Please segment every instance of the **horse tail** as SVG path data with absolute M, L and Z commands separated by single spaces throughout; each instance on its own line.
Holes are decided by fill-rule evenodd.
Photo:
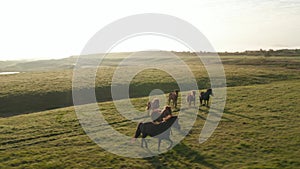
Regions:
M 137 127 L 136 132 L 134 138 L 138 138 L 141 134 L 141 127 L 143 123 L 139 123 Z

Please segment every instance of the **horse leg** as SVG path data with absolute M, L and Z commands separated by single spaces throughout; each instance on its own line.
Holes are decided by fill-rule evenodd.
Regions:
M 209 107 L 209 97 L 207 100 L 207 107 Z
M 199 98 L 200 102 L 200 106 L 202 106 L 202 101 L 203 101 L 201 97 L 201 95 Z
M 143 147 L 145 139 L 145 138 L 142 138 L 141 145 L 142 149 L 144 146 Z
M 142 149 L 143 148 L 144 138 L 142 138 L 141 145 Z
M 174 99 L 173 102 L 174 107 L 177 108 L 177 99 Z
M 172 106 L 175 107 L 175 101 L 173 97 L 172 100 Z
M 189 108 L 191 105 L 191 101 L 190 96 L 187 96 L 187 101 L 189 104 Z
M 169 138 L 165 139 L 168 140 L 170 143 L 169 147 L 166 149 L 170 150 L 168 149 L 172 148 L 173 144 L 173 141 Z
M 146 144 L 148 144 L 146 140 L 144 138 L 145 147 L 148 148 L 148 145 Z
M 144 139 L 146 138 L 142 138 L 142 143 L 141 147 L 143 148 L 144 147 L 143 144 L 145 144 L 145 148 L 148 148 L 147 141 Z
M 159 138 L 158 139 L 158 151 L 160 151 L 161 140 L 163 139 Z
M 148 148 L 148 147 L 147 143 L 145 139 L 147 136 L 147 134 L 143 134 L 142 139 L 141 147 L 143 147 L 143 146 L 145 142 L 145 147 Z

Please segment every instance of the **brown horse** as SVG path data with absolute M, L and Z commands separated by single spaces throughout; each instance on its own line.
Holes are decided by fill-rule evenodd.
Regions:
M 189 106 L 191 106 L 192 101 L 195 107 L 196 97 L 196 91 L 192 91 L 188 94 L 187 99 L 188 104 L 189 102 Z
M 168 104 L 170 105 L 171 100 L 172 102 L 174 107 L 177 108 L 177 102 L 178 98 L 179 90 L 174 90 L 174 92 L 169 93 Z

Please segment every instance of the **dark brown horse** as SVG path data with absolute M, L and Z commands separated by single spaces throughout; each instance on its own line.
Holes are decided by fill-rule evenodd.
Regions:
M 174 90 L 174 92 L 169 93 L 168 104 L 170 105 L 171 100 L 172 101 L 174 108 L 177 108 L 177 102 L 178 98 L 179 90 Z
M 180 126 L 178 122 L 178 117 L 176 116 L 172 116 L 172 117 L 167 120 L 167 121 L 159 123 L 160 124 L 154 124 L 153 122 L 139 123 L 137 128 L 136 131 L 134 138 L 134 139 L 138 138 L 142 133 L 142 138 L 141 147 L 144 147 L 144 143 L 147 149 L 148 147 L 147 143 L 145 139 L 148 136 L 158 138 L 158 151 L 160 151 L 160 145 L 162 140 L 164 139 L 169 141 L 170 142 L 170 146 L 167 148 L 169 149 L 173 146 L 173 142 L 170 138 L 171 127 L 176 127 L 179 131 L 181 127 Z

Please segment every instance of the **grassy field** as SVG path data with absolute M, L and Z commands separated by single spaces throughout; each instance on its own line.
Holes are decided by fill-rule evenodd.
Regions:
M 73 105 L 72 100 L 72 85 L 73 69 L 67 69 L 59 70 L 52 69 L 45 71 L 40 71 L 40 65 L 37 70 L 24 72 L 12 75 L 0 75 L 0 118 L 21 114 L 41 111 L 65 107 Z M 293 80 L 299 78 L 299 69 L 300 61 L 299 57 L 262 57 L 236 56 L 232 57 L 228 56 L 223 56 L 222 60 L 224 64 L 226 75 L 227 86 L 242 86 L 260 84 L 265 84 L 277 81 Z M 130 87 L 136 89 L 131 92 L 132 97 L 140 97 L 147 96 L 152 89 L 157 88 L 161 89 L 167 93 L 178 87 L 174 80 L 171 76 L 164 72 L 156 70 L 148 70 L 140 72 L 133 80 Z M 115 70 L 115 64 L 123 57 L 127 54 L 112 54 L 112 59 L 105 59 L 104 66 L 100 67 L 97 73 L 96 88 L 97 97 L 98 101 L 107 101 L 111 100 L 110 92 L 112 76 Z M 207 73 L 203 65 L 199 64 L 199 60 L 193 55 L 189 53 L 178 53 L 179 57 L 186 62 L 195 75 L 198 85 L 200 89 L 207 89 L 210 85 Z M 17 67 L 16 69 L 10 69 L 10 71 L 18 71 Z M 31 66 L 34 67 L 35 63 L 31 63 Z M 57 64 L 63 64 L 59 60 Z M 156 73 L 156 77 L 151 75 Z M 91 70 L 86 69 L 87 72 Z M 39 62 L 35 64 L 39 65 Z
M 42 72 L 29 72 L 13 75 L 0 76 L 1 93 L 0 98 L 1 102 L 0 135 L 0 168 L 300 168 L 300 108 L 299 104 L 300 82 L 300 59 L 296 57 L 291 58 L 285 57 L 221 57 L 224 64 L 228 85 L 226 106 L 221 122 L 211 138 L 203 144 L 198 143 L 199 135 L 206 118 L 209 108 L 200 107 L 197 120 L 187 137 L 170 151 L 155 157 L 140 159 L 125 158 L 109 153 L 90 140 L 81 127 L 71 104 L 65 100 L 70 99 L 72 70 L 62 70 Z M 136 89 L 131 100 L 137 109 L 143 110 L 148 99 L 147 94 L 153 88 L 161 88 L 171 92 L 176 86 L 170 77 L 163 72 L 159 72 L 159 79 L 152 78 L 148 74 L 156 69 L 139 73 L 130 85 Z M 118 114 L 112 102 L 107 98 L 97 98 L 102 101 L 99 105 L 109 123 L 117 130 L 125 135 L 132 136 L 135 131 L 136 123 L 125 119 Z M 196 75 L 199 86 L 203 89 L 209 86 L 207 74 L 201 65 L 193 65 L 195 59 L 191 56 L 185 58 Z M 100 93 L 108 90 L 114 67 L 104 67 L 107 73 L 102 75 L 99 70 L 96 91 Z M 30 105 L 32 100 L 23 103 L 24 100 L 35 98 L 43 101 L 35 102 L 36 107 Z M 157 142 L 150 141 L 150 146 L 156 146 Z M 139 141 L 132 146 L 139 147 Z M 50 94 L 54 96 L 49 98 Z

